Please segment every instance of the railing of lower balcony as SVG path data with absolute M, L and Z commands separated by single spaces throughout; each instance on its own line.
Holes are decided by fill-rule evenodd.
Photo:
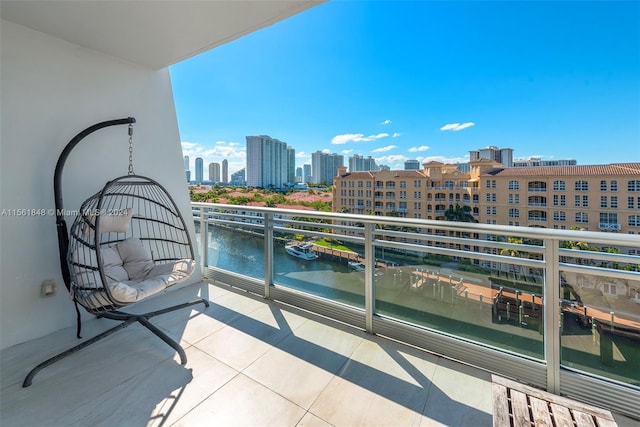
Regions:
M 200 203 L 192 204 L 206 277 L 325 315 L 367 330 L 412 344 L 555 392 L 611 408 L 640 419 L 640 301 L 640 255 L 640 241 L 635 235 L 502 226 L 350 214 L 344 214 Z M 308 249 L 318 256 L 306 259 Z M 580 250 L 598 247 L 606 250 Z

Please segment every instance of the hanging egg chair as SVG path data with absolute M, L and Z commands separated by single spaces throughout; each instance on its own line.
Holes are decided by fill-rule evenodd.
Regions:
M 79 305 L 96 316 L 121 321 L 119 325 L 68 350 L 41 363 L 28 374 L 23 383 L 23 387 L 29 386 L 37 373 L 47 366 L 136 322 L 140 323 L 177 351 L 183 365 L 187 362 L 183 348 L 148 321 L 152 317 L 200 303 L 209 306 L 208 300 L 198 299 L 144 314 L 130 314 L 119 310 L 129 305 L 146 299 L 190 278 L 197 268 L 192 242 L 184 220 L 171 196 L 157 181 L 134 174 L 132 157 L 133 149 L 132 141 L 134 117 L 97 123 L 81 132 L 69 142 L 59 157 L 54 178 L 54 187 L 60 260 L 63 279 L 76 305 L 78 339 L 81 327 Z M 104 127 L 128 124 L 129 146 L 129 174 L 110 180 L 101 190 L 90 197 L 82 204 L 69 232 L 65 223 L 61 191 L 61 177 L 65 161 L 73 148 L 86 136 Z

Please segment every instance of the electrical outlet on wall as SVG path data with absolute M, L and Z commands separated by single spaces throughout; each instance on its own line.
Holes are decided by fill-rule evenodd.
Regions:
M 49 279 L 44 281 L 43 282 L 41 288 L 41 296 L 43 297 L 47 297 L 52 296 L 56 294 L 57 286 L 55 280 Z

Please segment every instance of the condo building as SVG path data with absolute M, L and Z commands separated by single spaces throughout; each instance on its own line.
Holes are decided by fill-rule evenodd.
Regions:
M 220 182 L 220 164 L 218 163 L 210 163 L 209 166 L 209 181 L 213 183 L 217 183 Z
M 340 167 L 343 167 L 344 161 L 344 157 L 345 156 L 333 153 L 324 153 L 320 151 L 312 152 L 312 162 L 311 166 L 312 170 L 312 183 L 318 184 L 323 183 L 328 185 L 332 185 L 337 173 Z
M 506 168 L 494 160 L 480 158 L 471 161 L 468 174 L 457 169 L 457 165 L 429 162 L 424 164 L 421 170 L 347 173 L 343 166 L 334 180 L 333 199 L 334 212 L 345 210 L 352 213 L 444 220 L 447 209 L 456 205 L 467 206 L 474 219 L 480 223 L 562 229 L 580 228 L 585 230 L 636 234 L 640 232 L 640 163 L 624 163 L 603 165 L 530 167 Z
M 283 188 L 289 183 L 294 183 L 294 171 L 295 163 L 290 167 L 291 159 L 295 160 L 295 151 L 288 148 L 286 143 L 270 137 L 266 135 L 246 136 L 246 150 L 247 156 L 246 163 L 246 179 L 248 187 L 265 188 Z M 292 180 L 288 181 L 291 176 Z

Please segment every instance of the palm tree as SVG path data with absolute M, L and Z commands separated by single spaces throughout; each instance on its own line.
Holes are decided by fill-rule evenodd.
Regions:
M 464 222 L 472 222 L 476 223 L 478 222 L 473 216 L 471 212 L 471 207 L 465 205 L 461 207 L 458 203 L 455 207 L 451 204 L 444 214 L 447 221 Z

